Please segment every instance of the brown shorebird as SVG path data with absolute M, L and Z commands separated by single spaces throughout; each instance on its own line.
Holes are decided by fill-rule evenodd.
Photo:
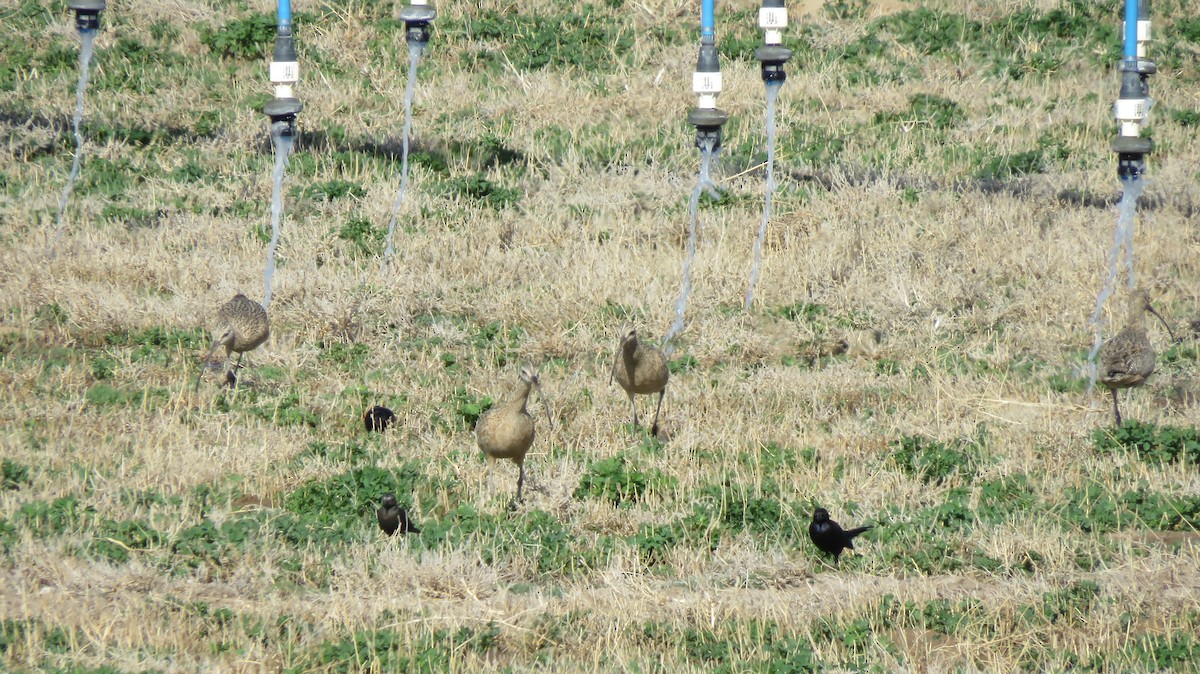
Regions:
M 489 457 L 497 459 L 508 459 L 519 465 L 519 475 L 516 495 L 511 505 L 521 502 L 525 477 L 524 462 L 526 454 L 533 442 L 535 435 L 534 421 L 527 409 L 527 401 L 532 388 L 537 387 L 547 412 L 548 424 L 552 425 L 550 414 L 536 371 L 524 366 L 519 373 L 519 381 L 508 400 L 486 411 L 479 417 L 475 429 L 475 435 L 478 446 Z
M 1099 353 L 1100 369 L 1098 378 L 1102 384 L 1110 390 L 1113 398 L 1116 426 L 1122 425 L 1118 402 L 1118 389 L 1142 386 L 1155 370 L 1156 353 L 1148 337 L 1145 322 L 1145 312 L 1149 311 L 1161 320 L 1174 341 L 1173 335 L 1165 320 L 1151 305 L 1144 290 L 1132 292 L 1128 300 L 1126 324 L 1116 335 L 1104 343 Z
M 398 505 L 394 493 L 389 493 L 384 495 L 381 501 L 381 506 L 377 511 L 377 517 L 380 528 L 390 537 L 398 530 L 401 534 L 414 533 L 420 533 L 420 529 L 409 520 L 406 509 Z
M 610 377 L 610 385 L 614 378 L 626 392 L 630 400 L 635 429 L 638 425 L 635 394 L 649 394 L 658 393 L 659 397 L 651 430 L 652 435 L 658 435 L 658 418 L 669 377 L 669 373 L 666 355 L 659 349 L 639 342 L 636 330 L 631 329 L 621 338 Z
M 240 368 L 241 360 L 245 352 L 251 351 L 264 343 L 269 336 L 269 320 L 265 307 L 239 292 L 219 309 L 216 326 L 213 331 L 214 343 L 201 362 L 201 370 L 196 379 L 195 389 L 198 391 L 200 380 L 209 359 L 218 348 L 224 346 L 226 351 L 225 359 L 226 363 L 233 352 L 238 354 L 237 364 L 225 374 L 227 381 L 236 385 L 236 370 Z

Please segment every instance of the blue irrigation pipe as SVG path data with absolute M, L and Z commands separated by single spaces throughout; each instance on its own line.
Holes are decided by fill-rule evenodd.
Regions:
M 1123 54 L 1126 61 L 1137 61 L 1138 12 L 1138 0 L 1126 0 L 1125 5 L 1125 16 L 1124 47 Z
M 715 38 L 715 13 L 714 8 L 715 0 L 702 0 L 701 27 L 701 34 L 702 40 L 707 39 L 711 40 Z M 1136 13 L 1136 3 L 1135 5 L 1135 15 Z
M 277 22 L 278 26 L 290 26 L 292 17 L 290 0 L 278 0 L 277 11 Z M 1135 16 L 1136 14 L 1136 4 L 1135 6 Z

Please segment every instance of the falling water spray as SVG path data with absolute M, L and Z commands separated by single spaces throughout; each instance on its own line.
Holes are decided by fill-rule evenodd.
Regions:
M 417 67 L 425 45 L 416 43 L 409 43 L 409 69 L 404 101 L 404 122 L 402 140 L 401 173 L 401 183 L 392 207 L 386 238 L 386 244 L 380 268 L 381 275 L 386 275 L 388 264 L 393 253 L 393 240 L 394 232 L 397 222 L 398 212 L 406 193 L 409 174 L 409 154 L 412 119 L 412 101 L 414 96 Z
M 81 129 L 85 95 L 88 82 L 90 62 L 94 53 L 94 41 L 99 28 L 99 13 L 106 8 L 105 0 L 72 0 L 67 6 L 76 13 L 76 26 L 81 38 L 80 65 L 80 74 L 76 89 L 76 105 L 72 120 L 73 135 L 75 142 L 75 152 L 69 176 L 60 197 L 57 213 L 54 238 L 48 253 L 51 258 L 60 244 L 64 231 L 64 216 L 67 203 L 80 174 L 83 149 L 83 139 Z
M 273 277 L 276 265 L 275 260 L 280 234 L 280 224 L 282 213 L 282 183 L 292 145 L 293 138 L 291 134 L 282 133 L 273 128 L 272 135 L 275 159 L 275 163 L 272 175 L 272 198 L 270 211 L 271 229 L 271 236 L 263 277 L 264 284 L 263 307 L 269 309 L 273 287 Z
M 689 222 L 686 254 L 682 269 L 680 293 L 674 305 L 675 319 L 669 330 L 663 339 L 665 353 L 669 356 L 674 352 L 674 345 L 671 341 L 682 331 L 687 304 L 691 290 L 691 268 L 695 257 L 698 222 L 698 208 L 701 195 L 706 189 L 715 197 L 719 196 L 711 176 L 711 165 L 715 152 L 711 143 L 701 148 L 701 161 L 697 183 L 692 193 L 689 203 Z
M 764 0 L 759 13 L 759 26 L 764 30 L 764 44 L 754 52 L 761 65 L 761 74 L 766 90 L 766 113 L 767 153 L 764 208 L 754 247 L 753 258 L 744 307 L 747 311 L 752 307 L 754 292 L 759 275 L 763 243 L 770 218 L 773 193 L 776 186 L 774 178 L 774 162 L 776 131 L 775 112 L 779 92 L 786 79 L 785 63 L 791 58 L 791 50 L 782 46 L 782 32 L 787 24 L 787 13 L 783 0 Z
M 381 275 L 386 275 L 389 261 L 394 251 L 393 240 L 399 209 L 406 193 L 409 173 L 409 152 L 412 121 L 412 104 L 419 61 L 431 38 L 431 24 L 437 15 L 435 8 L 426 0 L 416 0 L 401 9 L 399 17 L 406 24 L 406 39 L 409 49 L 409 68 L 404 100 L 404 110 L 405 118 L 402 135 L 401 180 L 400 186 L 392 207 L 387 233 L 384 253 L 380 268 Z

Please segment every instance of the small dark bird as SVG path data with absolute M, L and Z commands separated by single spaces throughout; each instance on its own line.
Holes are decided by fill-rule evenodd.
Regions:
M 833 556 L 837 566 L 842 550 L 848 548 L 854 550 L 853 539 L 860 534 L 874 527 L 866 526 L 845 531 L 836 521 L 831 520 L 828 511 L 823 508 L 816 508 L 809 529 L 810 538 L 819 549 Z
M 420 533 L 420 529 L 409 520 L 406 509 L 398 505 L 394 494 L 390 493 L 383 496 L 380 507 L 377 511 L 377 516 L 380 528 L 390 537 L 398 530 L 403 534 L 412 533 Z
M 366 411 L 363 416 L 363 420 L 365 428 L 368 432 L 382 432 L 388 428 L 395 420 L 395 414 L 388 408 L 381 406 L 373 406 Z

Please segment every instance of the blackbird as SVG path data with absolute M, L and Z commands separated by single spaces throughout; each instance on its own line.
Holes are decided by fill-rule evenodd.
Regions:
M 398 530 L 403 534 L 410 533 L 420 533 L 420 529 L 409 520 L 406 509 L 398 505 L 394 494 L 388 493 L 382 497 L 381 507 L 376 511 L 380 528 L 390 537 Z
M 834 557 L 836 567 L 842 550 L 847 548 L 854 549 L 853 538 L 873 527 L 866 526 L 844 531 L 836 521 L 831 520 L 828 511 L 823 508 L 816 508 L 809 529 L 810 538 L 818 548 Z

